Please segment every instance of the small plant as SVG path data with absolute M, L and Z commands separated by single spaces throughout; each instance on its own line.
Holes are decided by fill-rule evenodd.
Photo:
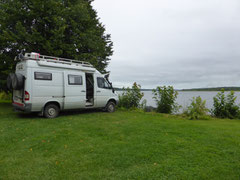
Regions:
M 174 90 L 175 89 L 171 86 L 165 87 L 167 86 L 160 87 L 160 86 L 153 90 L 153 98 L 156 102 L 157 106 L 157 112 L 162 113 L 166 113 L 170 114 L 179 110 L 180 106 L 175 102 L 178 94 L 178 92 Z
M 142 98 L 144 95 L 141 91 L 141 86 L 139 85 L 135 82 L 130 90 L 130 88 L 128 88 L 124 89 L 124 90 L 123 94 L 119 96 L 119 102 L 118 107 L 127 108 L 127 109 L 132 108 L 140 108 L 140 102 Z
M 183 113 L 185 114 L 191 119 L 201 119 L 205 118 L 207 114 L 209 111 L 206 107 L 206 100 L 201 100 L 203 99 L 199 96 L 195 98 L 195 97 L 192 98 L 191 103 L 187 108 L 187 110 Z
M 225 97 L 225 92 L 223 88 L 213 99 L 214 103 L 213 105 L 213 109 L 211 111 L 212 115 L 219 118 L 231 118 L 229 119 L 238 118 L 239 116 L 239 106 L 236 105 L 236 99 L 234 91 L 232 91 L 226 96 Z

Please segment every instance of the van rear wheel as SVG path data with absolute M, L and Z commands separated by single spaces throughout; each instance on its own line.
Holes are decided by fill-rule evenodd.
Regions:
M 116 108 L 116 104 L 114 102 L 110 101 L 110 103 L 109 101 L 105 108 L 105 111 L 110 113 L 114 112 Z
M 44 109 L 44 117 L 49 118 L 56 118 L 59 114 L 60 110 L 58 106 L 54 104 L 48 104 Z

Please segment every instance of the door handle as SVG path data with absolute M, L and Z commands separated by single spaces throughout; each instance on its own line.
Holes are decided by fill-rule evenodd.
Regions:
M 97 93 L 98 93 L 102 92 L 98 90 Z
M 87 92 L 84 90 L 80 91 L 83 92 Z

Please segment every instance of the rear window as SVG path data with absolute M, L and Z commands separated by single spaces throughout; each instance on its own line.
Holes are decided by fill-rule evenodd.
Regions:
M 35 72 L 34 75 L 35 80 L 52 80 L 52 74 L 51 73 L 39 72 Z
M 82 76 L 76 75 L 68 75 L 68 84 L 71 85 L 82 85 L 83 84 L 82 81 Z

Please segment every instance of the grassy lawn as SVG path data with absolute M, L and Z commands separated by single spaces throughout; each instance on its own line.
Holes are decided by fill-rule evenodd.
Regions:
M 117 111 L 111 114 L 99 112 L 64 113 L 59 118 L 53 119 L 46 119 L 37 117 L 34 115 L 20 115 L 13 112 L 10 104 L 6 103 L 0 103 L 0 179 L 240 179 L 240 120 L 221 120 L 217 119 L 193 121 L 184 119 L 179 117 L 169 116 L 161 114 Z

